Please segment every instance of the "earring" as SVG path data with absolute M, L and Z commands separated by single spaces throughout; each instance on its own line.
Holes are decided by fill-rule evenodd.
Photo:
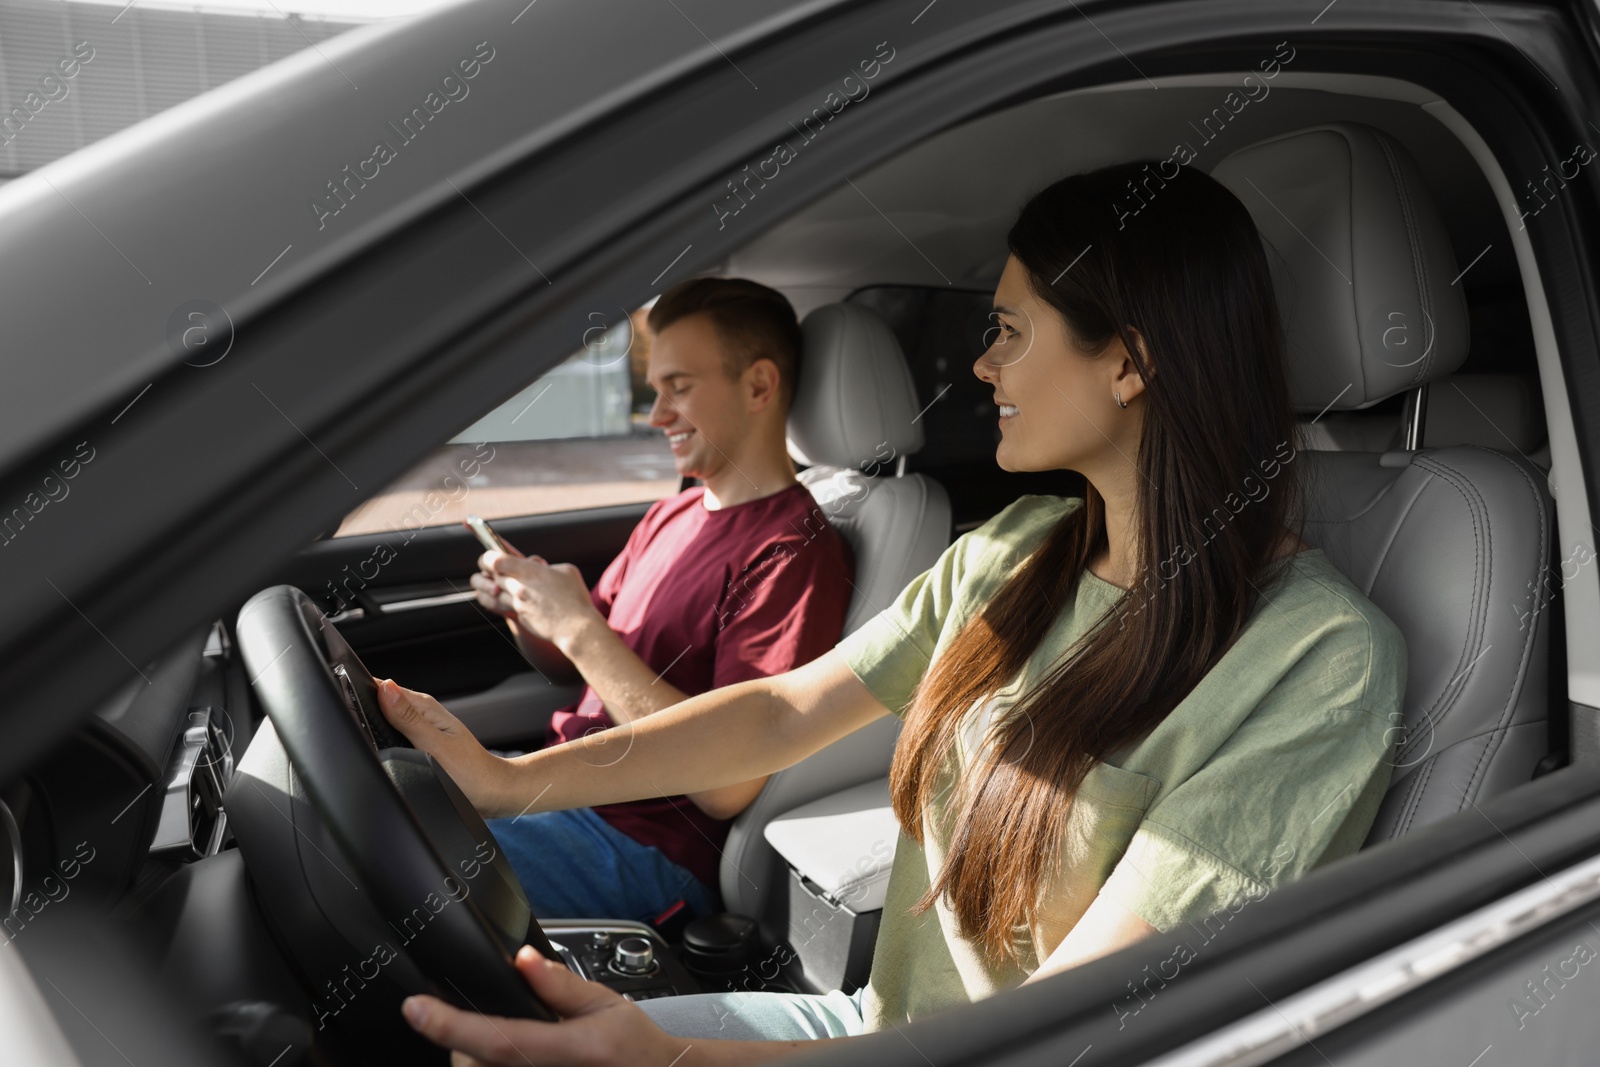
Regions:
M 1120 391 L 1114 391 L 1114 398 L 1119 407 L 1119 408 L 1126 409 L 1128 405 L 1121 399 Z

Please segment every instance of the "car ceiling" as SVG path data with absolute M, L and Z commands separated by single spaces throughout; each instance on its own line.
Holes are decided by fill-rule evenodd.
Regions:
M 1244 78 L 1244 74 L 1173 78 L 1155 89 L 1145 80 L 1050 95 L 955 127 L 856 176 L 727 258 L 722 272 L 756 279 L 785 292 L 801 315 L 866 285 L 889 284 L 994 289 L 1005 262 L 1005 233 L 1029 196 L 1061 176 L 1134 158 L 1166 159 L 1180 140 L 1197 149 L 1195 164 L 1207 172 L 1233 151 L 1279 134 L 1335 120 L 1363 122 L 1392 133 L 1411 149 L 1450 229 L 1458 261 L 1464 263 L 1505 232 L 1491 189 L 1465 147 L 1420 105 L 1433 94 L 1386 79 L 1346 79 L 1410 94 L 1411 100 L 1382 99 L 1301 86 L 1315 78 L 1284 71 L 1269 83 L 1272 91 L 1249 103 L 1207 144 L 1194 129 Z M 1489 257 L 1473 275 L 1477 285 L 1515 282 L 1511 257 Z

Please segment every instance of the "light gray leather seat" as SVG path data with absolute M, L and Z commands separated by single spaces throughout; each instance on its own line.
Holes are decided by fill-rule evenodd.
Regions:
M 1411 451 L 1303 451 L 1307 485 L 1307 536 L 1398 625 L 1406 640 L 1409 665 L 1401 745 L 1390 787 L 1367 843 L 1395 837 L 1529 780 L 1546 747 L 1548 614 L 1532 594 L 1549 564 L 1554 508 L 1542 471 L 1513 451 L 1465 444 Z M 1267 241 L 1288 340 L 1295 407 L 1305 413 L 1358 409 L 1449 374 L 1460 365 L 1467 351 L 1467 316 L 1451 246 L 1413 160 L 1395 139 L 1363 124 L 1333 123 L 1282 135 L 1239 150 L 1211 172 L 1244 202 Z
M 1423 446 L 1431 448 L 1457 444 L 1473 444 L 1520 453 L 1547 472 L 1551 462 L 1537 380 L 1529 374 L 1456 372 L 1430 382 L 1424 402 Z M 1300 421 L 1300 447 L 1319 450 L 1383 451 L 1403 448 L 1405 418 L 1401 413 L 1390 411 L 1336 411 Z
M 910 580 L 931 566 L 951 540 L 951 508 L 943 487 L 924 475 L 900 474 L 902 458 L 922 448 L 921 406 L 898 342 L 887 323 L 861 305 L 837 303 L 815 309 L 802 320 L 803 353 L 796 393 L 788 422 L 788 447 L 795 461 L 808 467 L 799 475 L 819 504 L 816 521 L 830 521 L 854 551 L 855 576 L 844 632 L 848 634 L 895 600 Z M 787 883 L 787 866 L 767 842 L 764 831 L 769 821 L 808 802 L 886 775 L 901 721 L 887 716 L 772 777 L 756 800 L 733 822 L 724 850 L 719 883 L 727 911 L 765 920 L 773 891 Z
M 1456 373 L 1430 385 L 1427 395 L 1423 441 L 1427 447 L 1469 443 L 1523 454 L 1543 469 L 1549 470 L 1550 456 L 1537 380 L 1527 375 L 1500 373 Z

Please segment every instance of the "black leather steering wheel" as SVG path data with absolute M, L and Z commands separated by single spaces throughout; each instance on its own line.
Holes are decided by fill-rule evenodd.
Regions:
M 535 920 L 523 889 L 500 848 L 484 861 L 484 842 L 493 845 L 492 834 L 466 797 L 433 758 L 410 747 L 382 715 L 373 678 L 341 635 L 303 591 L 284 584 L 258 592 L 239 612 L 236 631 L 238 646 L 263 708 L 310 800 L 384 920 L 398 928 L 423 907 L 429 917 L 426 928 L 405 949 L 435 988 L 430 992 L 459 1007 L 494 1015 L 554 1021 L 559 1017 L 533 993 L 510 960 L 524 942 L 551 958 L 560 959 Z

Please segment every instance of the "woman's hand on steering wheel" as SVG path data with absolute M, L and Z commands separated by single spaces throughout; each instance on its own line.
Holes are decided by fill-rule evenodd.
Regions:
M 527 945 L 515 957 L 515 966 L 540 999 L 564 1018 L 557 1023 L 489 1016 L 458 1009 L 431 995 L 414 995 L 402 1002 L 403 1016 L 415 1030 L 442 1047 L 454 1050 L 452 1067 L 474 1064 L 526 1067 L 530 1062 L 541 1065 L 666 1064 L 677 1062 L 690 1043 L 664 1033 L 638 1006 L 602 984 L 580 978 L 560 962 L 547 959 Z
M 484 818 L 517 813 L 514 808 L 506 811 L 505 785 L 510 767 L 508 761 L 489 753 L 461 721 L 430 695 L 408 689 L 389 679 L 375 679 L 380 707 L 387 721 L 421 751 L 433 756 Z

